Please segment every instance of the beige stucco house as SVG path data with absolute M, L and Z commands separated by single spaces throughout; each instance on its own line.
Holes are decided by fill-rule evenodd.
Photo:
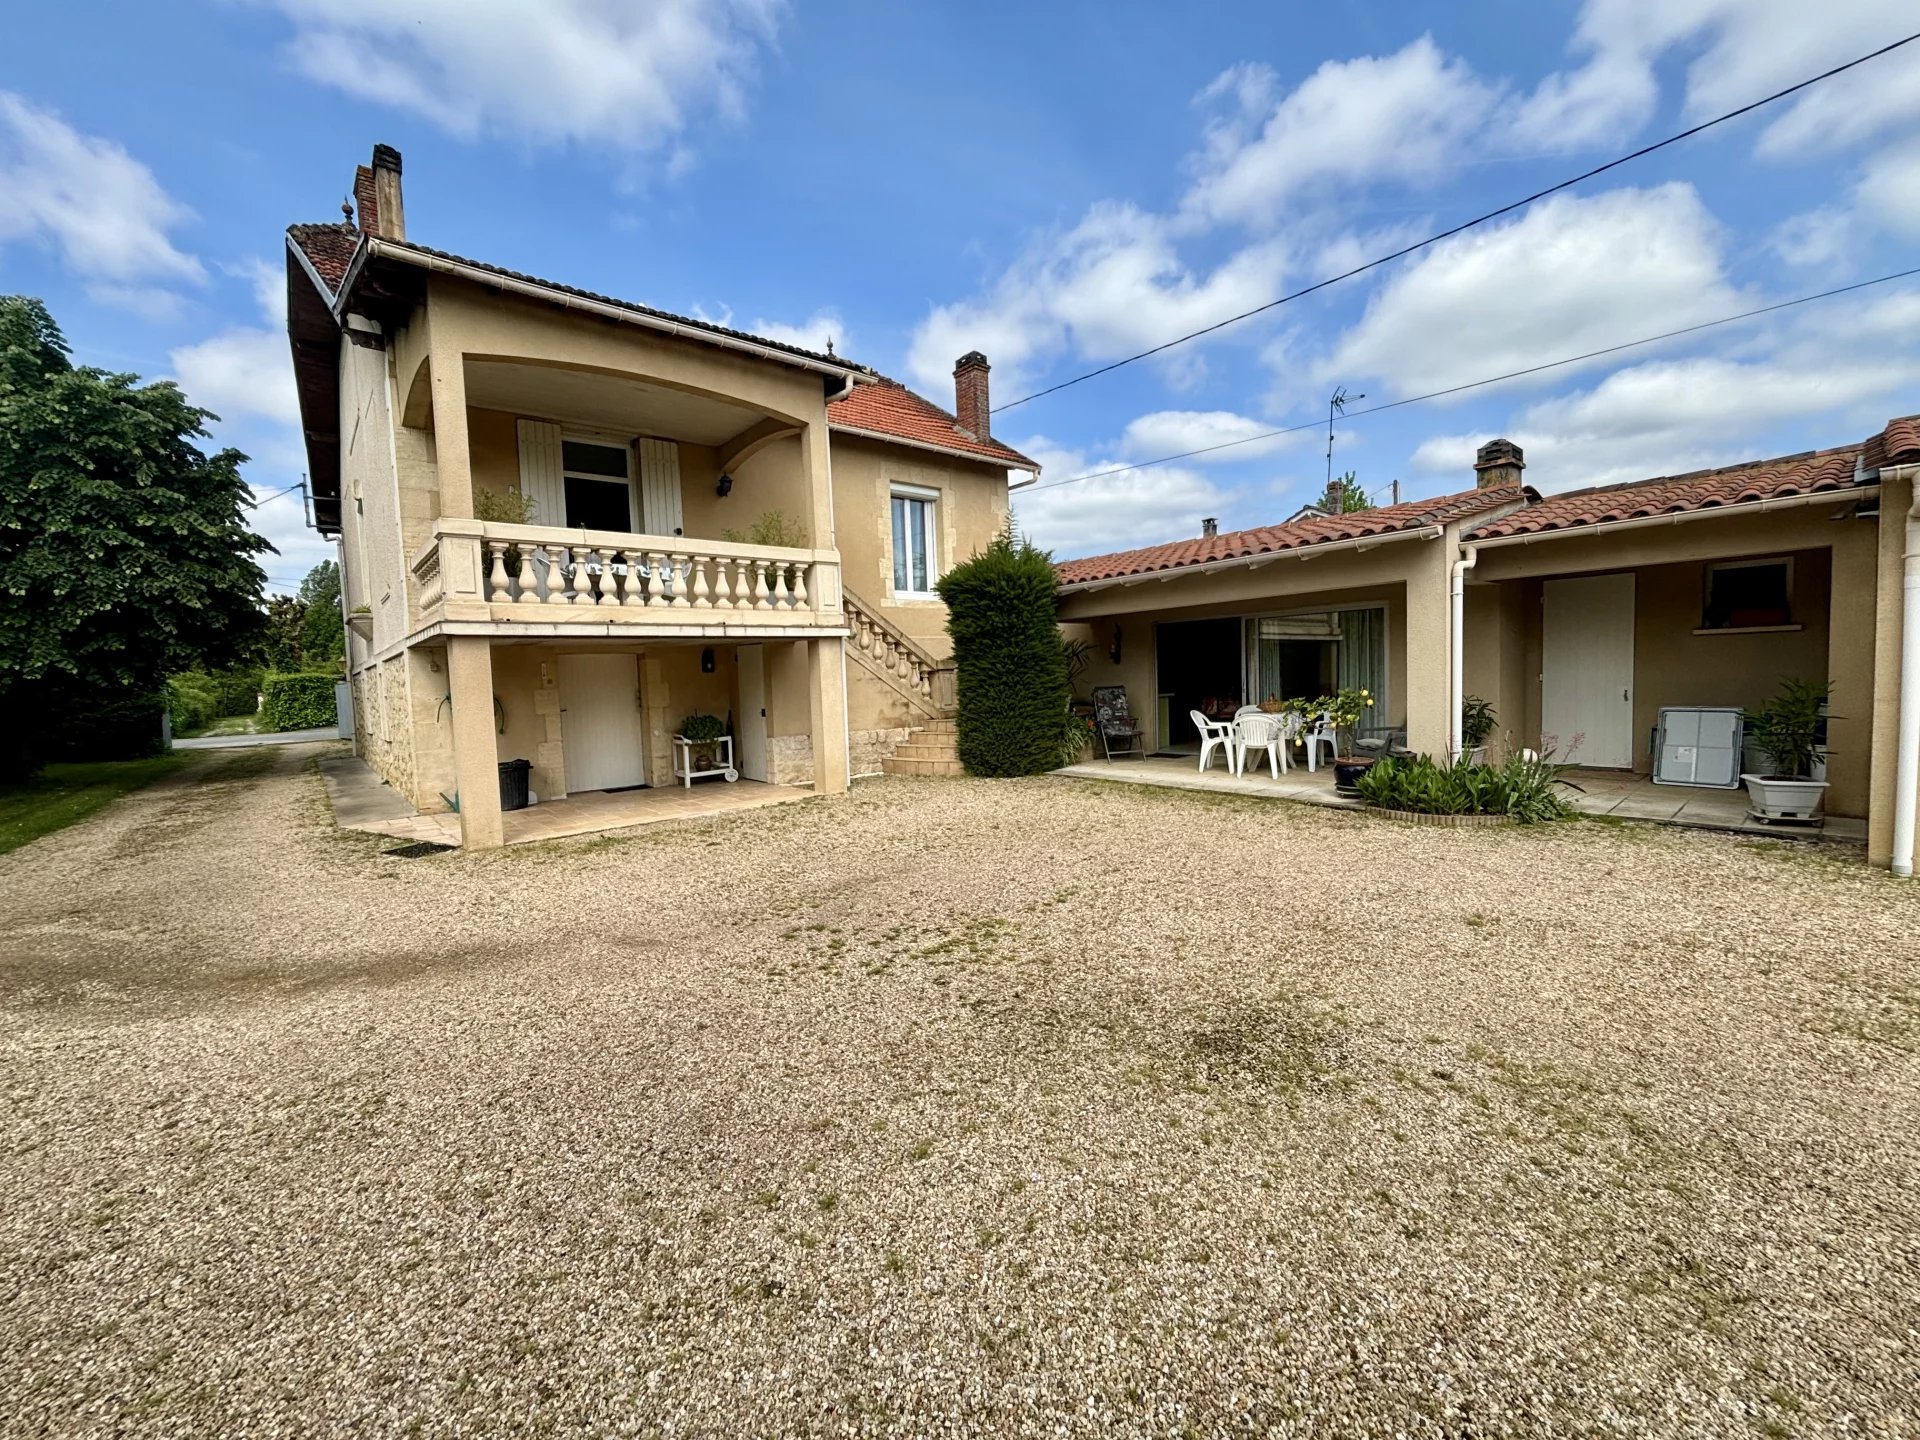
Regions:
M 1351 515 L 1324 515 L 1061 563 L 1061 619 L 1095 644 L 1088 684 L 1124 684 L 1152 748 L 1177 751 L 1192 739 L 1187 713 L 1209 699 L 1234 703 L 1365 686 L 1381 697 L 1375 720 L 1426 753 L 1457 753 L 1461 696 L 1478 695 L 1494 704 L 1506 745 L 1555 749 L 1581 765 L 1647 773 L 1657 715 L 1666 706 L 1759 706 L 1787 676 L 1831 682 L 1827 811 L 1867 820 L 1870 859 L 1911 874 L 1920 765 L 1920 625 L 1902 617 L 1920 605 L 1920 513 L 1913 508 L 1920 467 L 1920 417 L 1902 418 L 1859 443 L 1708 471 L 1544 497 L 1525 483 L 1521 448 L 1501 439 L 1479 450 L 1472 489 Z
M 501 844 L 498 763 L 525 758 L 539 800 L 674 782 L 674 734 L 685 716 L 702 712 L 728 720 L 744 781 L 841 791 L 853 775 L 882 768 L 947 769 L 936 746 L 895 754 L 911 731 L 943 716 L 951 698 L 944 610 L 932 587 L 946 567 L 984 546 L 1007 520 L 1009 484 L 1029 481 L 1038 467 L 989 435 L 987 360 L 975 352 L 956 365 L 956 414 L 853 362 L 498 268 L 408 241 L 398 153 L 383 145 L 357 173 L 351 222 L 290 227 L 287 250 L 289 321 L 317 526 L 339 540 L 358 751 L 423 813 L 457 807 L 464 845 Z

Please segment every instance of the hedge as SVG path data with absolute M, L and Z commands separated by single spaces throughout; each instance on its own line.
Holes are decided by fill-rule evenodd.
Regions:
M 247 667 L 220 672 L 210 675 L 216 703 L 216 718 L 253 715 L 258 711 L 263 672 L 259 669 Z
M 129 759 L 158 755 L 163 751 L 162 717 L 168 701 L 164 692 L 106 697 L 91 693 L 51 703 L 48 713 L 49 720 L 43 742 L 45 759 L 66 761 L 95 761 Z
M 293 673 L 289 674 L 268 674 L 261 683 L 265 701 L 261 708 L 260 729 L 274 732 L 326 727 L 336 725 L 335 685 L 337 677 L 330 674 Z
M 1067 665 L 1056 622 L 1054 573 L 1049 555 L 1005 531 L 985 551 L 950 570 L 936 586 L 949 611 L 948 627 L 956 666 L 958 751 L 967 772 L 979 776 L 1016 776 L 1043 773 L 1062 764 L 1063 732 L 1069 697 Z

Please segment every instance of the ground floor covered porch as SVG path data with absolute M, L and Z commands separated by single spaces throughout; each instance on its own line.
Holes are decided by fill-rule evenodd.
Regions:
M 477 848 L 737 807 L 740 801 L 692 800 L 693 795 L 767 796 L 842 791 L 848 782 L 843 637 L 692 636 L 644 640 L 523 635 L 495 626 L 488 633 L 447 635 L 363 667 L 354 676 L 357 752 L 413 813 L 417 828 Z

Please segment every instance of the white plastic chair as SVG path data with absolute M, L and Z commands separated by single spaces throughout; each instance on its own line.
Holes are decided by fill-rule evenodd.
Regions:
M 1276 779 L 1288 769 L 1286 754 L 1287 727 L 1282 716 L 1260 711 L 1256 706 L 1250 712 L 1244 710 L 1237 715 L 1234 724 L 1238 749 L 1238 766 L 1241 773 L 1245 772 L 1249 753 L 1263 749 L 1267 752 L 1271 775 Z
M 1201 710 L 1193 709 L 1190 713 L 1190 718 L 1199 734 L 1202 745 L 1199 760 L 1199 770 L 1204 771 L 1209 768 L 1212 753 L 1217 747 L 1223 751 L 1230 773 L 1238 775 L 1238 756 L 1235 741 L 1235 728 L 1232 722 L 1213 722 Z
M 1317 771 L 1317 749 L 1324 745 L 1329 762 L 1338 754 L 1336 727 L 1328 714 L 1324 712 L 1303 733 L 1307 759 L 1307 767 L 1310 773 Z

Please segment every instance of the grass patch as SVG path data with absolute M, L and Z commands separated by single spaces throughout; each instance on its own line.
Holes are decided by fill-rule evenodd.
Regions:
M 0 790 L 0 854 L 12 851 L 92 815 L 120 797 L 180 768 L 192 756 L 172 754 L 136 760 L 55 764 L 22 787 Z

